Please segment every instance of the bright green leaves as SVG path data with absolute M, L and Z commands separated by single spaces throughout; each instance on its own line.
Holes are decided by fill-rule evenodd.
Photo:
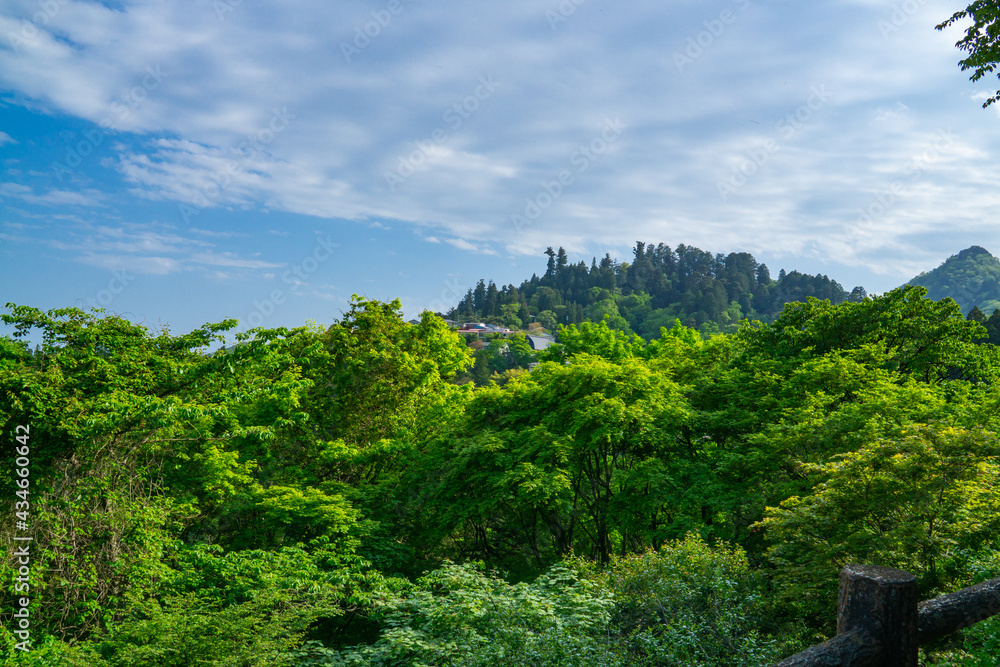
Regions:
M 296 664 L 291 649 L 299 644 L 307 630 L 318 621 L 343 629 L 349 624 L 341 619 L 388 596 L 394 586 L 378 575 L 365 571 L 365 564 L 336 558 L 333 569 L 323 562 L 328 550 L 316 543 L 311 552 L 298 548 L 285 548 L 275 551 L 254 550 L 224 553 L 218 547 L 184 547 L 176 555 L 177 569 L 165 577 L 161 590 L 163 601 L 151 599 L 116 622 L 96 643 L 113 667 L 138 667 L 148 665 L 187 667 L 191 665 L 246 667 Z
M 764 507 L 807 492 L 819 481 L 816 471 L 802 464 L 826 462 L 833 456 L 859 448 L 874 439 L 896 437 L 905 425 L 952 418 L 973 408 L 984 390 L 970 394 L 972 385 L 962 377 L 992 378 L 998 366 L 973 341 L 981 332 L 978 323 L 965 321 L 953 301 L 932 302 L 922 297 L 922 288 L 905 288 L 862 301 L 834 306 L 814 299 L 805 304 L 789 304 L 773 325 L 745 325 L 734 337 L 715 369 L 696 381 L 690 398 L 697 413 L 695 427 L 719 445 L 710 456 L 713 479 L 705 503 L 718 535 L 761 549 L 748 527 L 761 518 Z M 719 513 L 728 526 L 719 526 Z
M 476 365 L 473 369 L 472 376 L 479 387 L 487 384 L 490 379 L 497 380 L 502 384 L 521 373 L 535 360 L 537 355 L 528 342 L 526 336 L 522 334 L 514 334 L 505 338 L 497 337 L 493 338 L 484 349 L 476 353 Z M 491 371 L 495 375 L 491 376 L 486 374 Z
M 607 561 L 615 541 L 631 549 L 653 541 L 665 517 L 665 487 L 651 483 L 656 476 L 666 474 L 652 462 L 668 455 L 690 411 L 679 387 L 663 375 L 656 374 L 640 359 L 626 358 L 617 363 L 579 352 L 568 365 L 546 364 L 505 387 L 480 390 L 466 409 L 467 421 L 456 439 L 439 442 L 440 452 L 433 454 L 441 484 L 432 494 L 436 502 L 453 508 L 437 515 L 463 534 L 462 544 L 482 555 L 493 553 L 505 559 L 513 557 L 510 546 L 526 542 L 529 556 L 539 565 L 576 548 Z M 614 503 L 642 505 L 647 510 L 627 518 L 613 512 Z
M 955 45 L 960 49 L 967 52 L 969 56 L 958 62 L 963 71 L 972 69 L 973 73 L 970 78 L 974 83 L 987 74 L 995 71 L 1000 59 L 1000 7 L 995 0 L 974 0 L 966 9 L 957 12 L 944 22 L 936 26 L 936 30 L 942 30 L 959 21 L 966 18 L 972 19 L 972 25 L 966 28 L 965 36 Z M 1000 91 L 983 102 L 984 109 L 1000 99 Z
M 255 461 L 240 461 L 239 452 L 221 450 L 215 443 L 207 443 L 202 450 L 190 456 L 191 465 L 200 468 L 197 473 L 201 478 L 201 484 L 205 497 L 208 501 L 217 505 L 232 500 L 242 489 L 254 486 L 253 472 L 256 465 Z
M 739 548 L 711 547 L 692 535 L 654 551 L 615 559 L 602 572 L 580 560 L 554 566 L 530 583 L 510 584 L 474 565 L 447 564 L 422 577 L 395 598 L 376 608 L 383 626 L 377 643 L 336 652 L 315 651 L 317 665 L 372 665 L 470 667 L 526 667 L 691 665 L 701 667 L 765 665 L 775 657 L 774 645 L 755 630 L 765 623 L 761 581 L 754 575 Z
M 596 584 L 613 594 L 616 602 L 611 628 L 628 650 L 630 665 L 719 665 L 746 666 L 768 664 L 776 657 L 773 643 L 760 635 L 758 628 L 764 625 L 767 608 L 761 579 L 751 569 L 741 548 L 722 545 L 712 548 L 690 533 L 682 539 L 665 544 L 658 550 L 615 558 L 607 569 L 595 575 Z
M 564 361 L 574 355 L 584 353 L 595 355 L 611 361 L 619 361 L 631 357 L 641 357 L 644 344 L 641 338 L 612 328 L 605 320 L 598 323 L 586 322 L 559 328 L 558 343 L 551 345 L 539 355 L 539 359 L 545 361 Z
M 770 661 L 758 585 L 738 548 L 708 547 L 695 537 L 663 545 L 690 532 L 740 544 L 753 562 L 776 562 L 782 611 L 815 619 L 842 563 L 856 559 L 913 569 L 926 586 L 958 587 L 995 546 L 1000 416 L 997 349 L 977 343 L 983 326 L 963 319 L 952 302 L 932 303 L 914 288 L 836 306 L 815 300 L 787 307 L 773 325 L 744 325 L 737 334 L 707 338 L 675 321 L 649 344 L 603 323 L 567 327 L 539 366 L 490 383 L 491 371 L 523 366 L 535 355 L 522 336 L 494 341 L 478 358 L 482 387 L 460 383 L 473 359 L 461 338 L 428 312 L 415 324 L 404 323 L 399 305 L 357 298 L 334 326 L 250 331 L 213 353 L 229 323 L 212 324 L 186 335 L 153 334 L 118 317 L 14 307 L 7 319 L 20 333 L 39 326 L 46 345 L 35 353 L 15 340 L 0 339 L 0 421 L 32 424 L 32 523 L 39 547 L 32 583 L 46 603 L 36 616 L 40 636 L 91 637 L 109 665 L 194 664 L 207 654 L 235 664 L 545 665 L 656 664 L 720 665 Z M 479 568 L 440 562 L 482 559 L 524 582 L 571 555 L 606 566 L 593 585 L 576 569 L 554 569 L 534 583 L 511 585 Z M 623 317 L 638 318 L 653 302 L 633 294 L 617 301 Z M 417 574 L 434 571 L 412 585 L 386 580 L 383 573 Z M 304 631 L 323 642 L 300 646 Z
M 277 542 L 305 542 L 316 537 L 346 535 L 358 519 L 360 514 L 340 494 L 329 494 L 320 489 L 311 487 L 301 488 L 281 486 L 272 486 L 264 490 L 260 505 L 263 511 L 263 519 L 266 526 L 278 533 Z
M 534 582 L 512 585 L 474 565 L 447 564 L 427 574 L 401 595 L 378 610 L 385 627 L 379 640 L 371 646 L 359 646 L 343 651 L 325 665 L 391 665 L 411 667 L 586 667 L 621 664 L 608 646 L 602 645 L 601 636 L 606 631 L 614 599 L 567 567 L 554 567 Z
M 34 354 L 7 340 L 0 368 L 0 422 L 30 424 L 32 433 L 32 506 L 38 580 L 33 586 L 48 603 L 36 619 L 39 639 L 48 631 L 68 638 L 92 632 L 154 592 L 180 536 L 246 544 L 263 525 L 284 540 L 344 534 L 358 518 L 355 509 L 335 492 L 329 496 L 310 488 L 273 486 L 272 477 L 288 475 L 288 436 L 309 429 L 303 399 L 314 381 L 302 377 L 302 365 L 312 368 L 324 349 L 315 330 L 258 330 L 233 347 L 208 352 L 236 322 L 208 325 L 186 335 L 154 334 L 121 318 L 65 308 L 48 313 L 15 305 L 3 319 L 21 335 L 40 327 L 44 345 Z
M 362 446 L 399 435 L 402 430 L 412 428 L 424 397 L 438 389 L 444 381 L 473 362 L 472 357 L 460 336 L 449 330 L 443 321 L 426 312 L 417 326 L 403 323 L 399 300 L 386 304 L 366 300 L 355 295 L 349 312 L 326 332 L 326 340 L 329 362 L 310 369 L 309 376 L 317 380 L 317 389 L 311 398 L 314 418 L 319 419 L 327 439 L 341 438 Z M 326 416 L 314 409 L 331 412 Z
M 768 554 L 781 567 L 780 576 L 796 597 L 822 591 L 829 595 L 839 568 L 851 562 L 873 562 L 914 572 L 928 590 L 943 582 L 946 568 L 960 566 L 961 552 L 991 539 L 1000 523 L 1000 496 L 997 460 L 1000 450 L 995 434 L 983 431 L 972 431 L 941 425 L 909 426 L 897 437 L 876 440 L 812 468 L 827 479 L 805 496 L 788 498 L 778 508 L 770 508 L 762 524 L 772 545 Z
M 418 324 L 406 330 L 408 334 L 403 347 L 413 355 L 433 361 L 441 378 L 448 379 L 471 364 L 471 355 L 461 336 L 450 329 L 444 320 L 428 311 L 424 311 Z
M 770 325 L 756 327 L 744 324 L 737 336 L 747 347 L 748 358 L 763 356 L 794 362 L 806 357 L 819 356 L 832 351 L 860 348 L 869 344 L 871 350 L 879 350 L 879 365 L 886 370 L 907 375 L 929 382 L 939 381 L 963 373 L 975 376 L 983 372 L 982 357 L 973 342 L 987 335 L 980 323 L 965 320 L 957 304 L 948 298 L 936 303 L 924 298 L 927 289 L 908 286 L 859 302 L 833 306 L 828 302 L 811 299 L 806 303 L 786 304 L 784 312 Z

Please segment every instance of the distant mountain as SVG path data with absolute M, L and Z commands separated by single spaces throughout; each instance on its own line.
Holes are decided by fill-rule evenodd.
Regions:
M 937 268 L 929 272 L 924 272 L 909 281 L 908 285 L 918 285 L 926 287 L 928 291 L 928 298 L 935 300 L 951 297 L 960 304 L 963 314 L 967 315 L 975 306 L 988 317 L 996 309 L 1000 309 L 1000 260 L 980 246 L 972 246 L 950 257 Z

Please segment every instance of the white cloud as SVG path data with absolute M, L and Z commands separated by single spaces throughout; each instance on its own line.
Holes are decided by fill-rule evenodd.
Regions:
M 479 251 L 479 247 L 462 239 L 445 239 L 445 242 L 459 249 L 477 252 Z
M 40 195 L 34 193 L 33 188 L 23 185 L 9 182 L 0 184 L 0 197 L 16 198 L 30 204 L 52 207 L 63 206 L 72 206 L 93 207 L 102 206 L 106 196 L 102 191 L 91 188 L 80 191 L 58 190 L 54 189 Z
M 258 260 L 253 260 L 240 258 L 235 256 L 231 253 L 202 252 L 191 255 L 189 259 L 191 263 L 215 266 L 222 266 L 234 268 L 256 269 L 271 268 L 276 268 L 284 265 Z
M 180 272 L 184 266 L 175 258 L 152 256 L 101 254 L 84 253 L 78 260 L 83 263 L 112 271 L 118 270 L 147 275 L 165 275 Z

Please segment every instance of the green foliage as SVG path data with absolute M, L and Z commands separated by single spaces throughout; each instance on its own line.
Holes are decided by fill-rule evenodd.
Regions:
M 32 654 L 8 659 L 9 664 L 177 665 L 496 664 L 764 665 L 830 631 L 837 568 L 853 559 L 909 568 L 928 596 L 997 575 L 997 434 L 1000 429 L 1000 360 L 988 337 L 1000 329 L 1000 311 L 966 318 L 952 299 L 933 301 L 913 285 L 872 298 L 857 290 L 839 305 L 834 282 L 782 271 L 777 281 L 748 255 L 712 256 L 692 248 L 641 247 L 632 265 L 606 260 L 581 269 L 553 250 L 549 273 L 522 289 L 477 285 L 471 301 L 526 322 L 534 308 L 549 325 L 562 321 L 559 343 L 536 355 L 522 335 L 495 339 L 473 357 L 461 337 L 428 312 L 415 324 L 404 323 L 399 305 L 354 297 L 350 311 L 331 326 L 252 331 L 225 342 L 231 321 L 208 325 L 188 334 L 152 333 L 119 317 L 67 308 L 46 312 L 14 305 L 4 317 L 16 336 L 0 339 L 0 424 L 31 426 Z M 928 660 L 973 665 L 997 645 L 993 625 L 983 625 L 948 645 L 928 648 Z M 769 323 L 734 323 L 820 286 L 835 298 L 786 305 Z M 14 477 L 4 476 L 0 512 L 14 512 Z M 44 343 L 33 352 L 19 339 L 38 329 Z M 17 571 L 5 561 L 0 576 L 8 589 Z M 9 655 L 14 637 L 4 623 L 0 645 Z M 587 310 L 609 316 L 597 323 L 579 322 Z M 0 539 L 11 540 L 14 527 L 0 522 Z M 512 584 L 487 568 L 510 571 Z
M 964 570 L 963 553 L 995 534 L 1000 518 L 996 511 L 1000 501 L 997 490 L 999 445 L 994 434 L 937 425 L 907 427 L 899 438 L 877 440 L 814 468 L 826 478 L 809 496 L 788 498 L 777 508 L 770 508 L 762 524 L 772 544 L 768 554 L 779 568 L 777 579 L 804 612 L 828 607 L 835 592 L 837 571 L 850 562 L 878 563 L 916 573 L 926 597 L 954 584 L 946 573 Z
M 587 322 L 560 328 L 557 343 L 552 344 L 537 356 L 542 361 L 564 361 L 575 355 L 583 353 L 595 355 L 616 362 L 631 357 L 641 357 L 644 343 L 639 337 L 617 330 L 607 320 L 597 323 Z
M 349 312 L 328 330 L 323 341 L 326 351 L 320 363 L 313 364 L 310 374 L 320 387 L 312 399 L 330 418 L 319 423 L 325 439 L 342 438 L 362 447 L 399 434 L 400 430 L 412 426 L 422 396 L 472 363 L 471 354 L 459 335 L 448 328 L 444 321 L 428 312 L 424 313 L 418 326 L 403 322 L 399 300 L 384 304 L 354 295 Z
M 33 328 L 42 329 L 43 346 L 36 354 L 4 359 L 0 371 L 5 397 L 0 407 L 0 424 L 30 424 L 33 478 L 31 499 L 32 531 L 37 545 L 34 589 L 46 602 L 36 615 L 38 633 L 51 632 L 62 637 L 82 637 L 98 628 L 116 612 L 153 590 L 181 529 L 196 513 L 198 503 L 209 505 L 230 482 L 239 458 L 230 453 L 237 441 L 258 441 L 273 433 L 275 423 L 259 423 L 247 418 L 258 402 L 302 386 L 293 373 L 268 376 L 260 364 L 259 346 L 249 345 L 231 354 L 205 355 L 203 350 L 236 322 L 208 325 L 186 336 L 152 335 L 119 317 L 97 317 L 72 308 L 47 312 L 11 305 L 11 313 L 3 318 L 21 336 Z M 1 501 L 8 512 L 14 496 L 11 488 Z M 0 531 L 8 537 L 14 527 L 6 523 Z
M 925 298 L 926 290 L 921 287 L 904 287 L 864 301 L 833 306 L 828 302 L 811 299 L 806 303 L 787 304 L 781 316 L 770 326 L 754 327 L 746 324 L 739 332 L 739 338 L 746 342 L 756 357 L 766 355 L 778 360 L 794 362 L 801 358 L 821 355 L 832 351 L 865 348 L 881 357 L 878 365 L 892 372 L 912 375 L 926 382 L 939 381 L 963 372 L 974 377 L 986 372 L 983 353 L 972 343 L 986 334 L 982 324 L 963 318 L 957 303 L 950 299 L 934 302 Z
M 625 358 L 618 363 L 584 353 L 574 355 L 568 365 L 547 363 L 506 386 L 481 390 L 470 402 L 454 433 L 428 444 L 427 463 L 434 483 L 414 481 L 412 486 L 425 489 L 411 510 L 450 535 L 457 557 L 500 557 L 509 568 L 523 570 L 525 555 L 539 568 L 576 548 L 605 562 L 616 544 L 624 550 L 656 540 L 673 490 L 666 461 L 674 436 L 689 413 L 678 386 L 665 377 L 653 373 L 641 359 Z
M 11 342 L 0 365 L 0 381 L 6 389 L 0 409 L 1 423 L 31 425 L 33 566 L 31 586 L 34 600 L 45 600 L 32 615 L 36 640 L 51 635 L 69 640 L 96 636 L 130 616 L 139 627 L 158 627 L 194 604 L 193 598 L 165 597 L 172 562 L 185 540 L 219 541 L 226 545 L 272 546 L 320 537 L 333 537 L 336 553 L 349 554 L 362 534 L 379 527 L 363 520 L 338 479 L 322 480 L 300 465 L 326 443 L 315 438 L 323 421 L 309 417 L 338 418 L 316 410 L 331 405 L 329 388 L 304 375 L 330 380 L 331 356 L 320 329 L 258 330 L 239 337 L 237 345 L 210 353 L 206 351 L 234 321 L 208 326 L 185 336 L 155 335 L 123 319 L 69 309 L 48 312 L 13 305 L 5 319 L 19 335 L 40 327 L 44 344 L 35 355 Z M 391 423 L 394 433 L 409 426 L 426 401 L 419 396 L 465 365 L 469 356 L 460 340 L 437 318 L 425 316 L 420 326 L 402 325 L 397 311 L 361 302 L 349 318 L 351 333 L 339 333 L 346 346 L 365 336 L 373 368 L 339 367 L 365 386 L 339 388 L 340 420 L 348 434 L 377 432 Z M 339 456 L 326 458 L 344 475 L 370 464 L 358 448 L 344 445 Z M 256 627 L 261 611 L 209 607 L 205 614 L 222 614 L 220 622 Z M 370 390 L 388 404 L 372 415 L 365 397 L 346 394 Z M 361 443 L 381 456 L 390 448 L 363 438 Z M 14 496 L 11 488 L 1 502 L 11 513 Z M 354 426 L 381 413 L 382 419 L 362 429 Z M 14 576 L 7 562 L 0 573 L 6 582 Z M 14 526 L 3 523 L 8 538 Z
M 400 596 L 377 609 L 385 627 L 378 641 L 372 645 L 355 647 L 337 653 L 327 652 L 324 660 L 313 659 L 299 665 L 393 665 L 399 667 L 485 667 L 489 666 L 584 667 L 621 664 L 600 639 L 606 630 L 613 603 L 612 598 L 568 567 L 554 567 L 532 583 L 509 584 L 494 574 L 487 574 L 479 566 L 447 564 L 424 576 Z
M 805 464 L 825 464 L 831 457 L 855 450 L 874 439 L 897 437 L 905 423 L 924 423 L 968 411 L 968 382 L 958 380 L 963 374 L 989 376 L 997 366 L 990 353 L 973 343 L 981 325 L 963 319 L 953 301 L 934 303 L 922 297 L 922 288 L 906 288 L 863 301 L 836 306 L 815 300 L 790 306 L 772 325 L 744 325 L 736 335 L 711 344 L 693 356 L 700 364 L 679 379 L 694 383 L 690 398 L 697 415 L 694 427 L 701 436 L 690 460 L 685 505 L 689 515 L 699 509 L 711 535 L 740 542 L 757 558 L 766 548 L 753 524 L 763 518 L 764 509 L 792 496 L 808 495 L 823 476 Z M 971 419 L 984 424 L 985 414 Z
M 328 494 L 319 488 L 311 487 L 303 488 L 273 485 L 265 490 L 260 504 L 263 523 L 279 533 L 291 543 L 304 542 L 322 536 L 345 535 L 359 518 L 359 513 L 341 494 Z
M 995 0 L 974 0 L 968 7 L 955 13 L 947 20 L 936 26 L 936 30 L 942 30 L 955 23 L 967 18 L 972 20 L 972 24 L 966 28 L 965 35 L 955 46 L 968 53 L 968 57 L 958 61 L 962 71 L 972 69 L 973 73 L 970 78 L 974 83 L 987 74 L 995 71 L 1000 58 L 1000 7 Z M 1000 99 L 1000 91 L 983 102 L 984 109 Z
M 513 369 L 524 369 L 536 359 L 536 354 L 529 344 L 526 336 L 522 334 L 514 334 L 505 338 L 497 337 L 492 339 L 484 350 L 477 354 L 477 360 L 481 356 L 485 359 L 484 363 L 491 373 L 501 374 Z M 475 371 L 475 366 L 473 374 L 478 386 L 485 385 L 485 370 Z
M 556 331 L 558 323 L 556 316 L 551 310 L 543 310 L 538 314 L 537 319 L 546 330 L 552 332 Z
M 596 581 L 614 595 L 616 602 L 611 627 L 626 650 L 629 665 L 743 666 L 770 664 L 777 657 L 775 643 L 760 634 L 768 608 L 764 598 L 763 582 L 751 569 L 741 548 L 722 545 L 712 549 L 695 535 L 689 533 L 685 538 L 665 544 L 659 550 L 615 558 L 609 567 L 596 576 Z
M 222 607 L 191 594 L 166 599 L 163 604 L 153 601 L 146 604 L 137 618 L 118 624 L 99 646 L 108 664 L 115 667 L 143 667 L 153 664 L 164 667 L 263 667 L 269 665 L 282 666 L 292 664 L 287 650 L 296 644 L 311 619 L 290 601 L 266 595 L 241 604 Z
M 0 667 L 111 667 L 91 644 L 71 645 L 50 636 L 40 641 L 36 640 L 32 641 L 30 650 L 24 651 L 13 648 L 18 639 L 12 636 L 6 624 L 0 628 Z
M 149 600 L 112 625 L 96 645 L 111 665 L 125 667 L 144 665 L 289 665 L 294 657 L 290 651 L 299 644 L 306 631 L 320 619 L 352 615 L 389 594 L 391 582 L 366 571 L 364 563 L 346 556 L 318 541 L 310 551 L 297 547 L 274 551 L 223 552 L 218 548 L 202 546 L 184 549 L 178 556 L 177 569 L 163 582 L 163 601 Z

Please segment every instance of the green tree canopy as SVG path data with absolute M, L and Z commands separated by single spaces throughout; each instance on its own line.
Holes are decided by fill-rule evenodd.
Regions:
M 962 70 L 974 70 L 970 78 L 974 83 L 986 75 L 995 71 L 1000 60 L 1000 4 L 995 0 L 973 0 L 966 9 L 956 12 L 947 20 L 936 26 L 936 30 L 942 30 L 964 19 L 971 19 L 972 24 L 967 27 L 963 38 L 955 44 L 959 49 L 968 53 L 967 57 L 958 62 Z M 983 109 L 1000 100 L 1000 90 L 983 102 Z

